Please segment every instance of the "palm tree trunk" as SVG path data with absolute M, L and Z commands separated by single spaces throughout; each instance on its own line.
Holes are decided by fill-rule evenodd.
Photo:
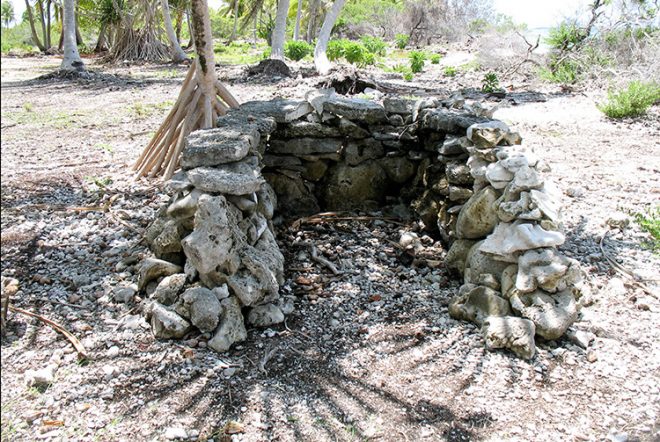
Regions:
M 316 32 L 317 13 L 320 0 L 310 0 L 310 4 L 309 19 L 306 38 L 306 42 L 310 43 L 314 40 Z
M 182 49 L 179 43 L 174 30 L 172 23 L 169 9 L 169 5 L 167 0 L 160 0 L 165 27 L 167 35 L 170 45 L 170 51 L 172 56 L 172 60 L 177 63 L 181 62 L 187 59 L 187 57 L 185 53 Z
M 44 46 L 41 42 L 36 31 L 34 20 L 33 12 L 28 0 L 25 0 L 26 10 L 28 12 L 28 16 L 30 27 L 32 39 L 37 46 L 41 52 L 46 52 Z
M 179 8 L 180 9 L 177 9 L 176 21 L 175 32 L 177 40 L 180 45 L 181 41 L 181 33 L 182 29 L 183 19 L 184 12 Z
M 106 36 L 108 27 L 106 23 L 102 23 L 101 27 L 100 28 L 96 46 L 95 45 L 94 52 L 98 53 L 99 52 L 103 52 L 107 47 L 107 38 Z
M 84 45 L 84 41 L 79 29 L 77 17 L 78 12 L 77 7 L 75 11 L 76 16 L 75 25 L 75 31 L 76 41 L 77 45 Z
M 46 23 L 44 11 L 43 2 L 45 0 L 37 0 L 37 3 L 38 9 L 41 19 L 42 37 L 46 50 L 50 49 L 49 48 L 47 36 Z
M 237 38 L 238 20 L 239 0 L 233 0 L 234 2 L 233 14 L 234 18 L 232 34 L 231 33 L 230 41 L 234 41 Z
M 331 66 L 326 54 L 327 47 L 331 32 L 344 4 L 346 0 L 335 0 L 331 8 L 327 13 L 321 29 L 314 53 L 314 62 L 318 73 L 324 75 L 328 73 Z
M 300 29 L 302 10 L 302 0 L 298 0 L 297 8 L 296 19 L 293 38 L 295 40 L 299 40 L 300 38 Z
M 273 30 L 271 49 L 272 49 L 270 58 L 282 60 L 284 57 L 283 51 L 286 31 L 286 22 L 289 6 L 289 0 L 279 0 L 278 2 L 275 25 L 274 32 Z
M 47 32 L 46 45 L 49 49 L 51 46 L 51 5 L 52 1 L 51 0 L 47 0 L 46 14 L 47 20 Z
M 75 3 L 74 5 L 75 0 L 64 0 L 63 35 L 63 44 L 64 54 L 62 63 L 60 67 L 61 70 L 70 71 L 84 71 L 85 69 L 77 48 L 76 32 Z

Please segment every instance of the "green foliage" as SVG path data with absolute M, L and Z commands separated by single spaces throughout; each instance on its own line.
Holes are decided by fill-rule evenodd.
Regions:
M 611 118 L 619 118 L 639 116 L 645 114 L 648 108 L 656 102 L 660 101 L 660 84 L 655 82 L 649 83 L 645 83 L 638 81 L 632 81 L 625 90 L 617 91 L 611 91 L 608 95 L 608 101 L 603 104 L 599 104 L 598 107 L 604 114 Z
M 414 77 L 413 73 L 409 71 L 404 73 L 403 72 L 402 76 L 405 81 L 412 81 Z
M 550 29 L 545 41 L 553 49 L 560 51 L 568 51 L 575 50 L 584 40 L 587 36 L 584 30 L 577 25 L 577 23 L 568 21 L 564 21 L 558 26 Z
M 290 40 L 285 43 L 284 49 L 284 53 L 286 57 L 297 62 L 313 52 L 313 47 L 305 41 L 299 40 Z
M 440 54 L 431 54 L 430 57 L 430 62 L 433 64 L 439 64 L 440 61 L 442 57 Z
M 421 51 L 411 51 L 409 55 L 410 62 L 410 66 L 412 73 L 418 73 L 422 72 L 425 62 L 426 58 L 426 54 Z
M 482 81 L 482 91 L 488 93 L 496 92 L 499 88 L 499 81 L 497 75 L 493 72 L 488 72 L 484 77 Z
M 648 208 L 642 212 L 640 212 L 633 214 L 633 218 L 640 227 L 643 230 L 650 234 L 652 242 L 644 244 L 656 253 L 660 253 L 660 205 L 650 208 Z
M 405 34 L 396 34 L 395 37 L 395 44 L 396 48 L 401 49 L 406 49 L 404 48 L 408 45 L 409 39 L 409 35 Z
M 326 51 L 326 55 L 330 61 L 334 61 L 339 59 L 344 56 L 344 48 L 345 40 L 330 40 L 327 47 Z
M 344 57 L 349 63 L 353 64 L 357 64 L 362 62 L 364 58 L 366 51 L 365 47 L 361 43 L 348 41 L 344 46 Z
M 30 54 L 28 53 L 38 52 L 38 49 L 31 44 L 31 37 L 28 23 L 22 23 L 20 24 L 8 29 L 4 28 L 1 31 L 1 52 L 5 54 L 10 52 Z
M 0 11 L 0 17 L 5 28 L 8 28 L 9 24 L 10 23 L 15 20 L 15 14 L 13 4 L 10 0 L 3 0 L 1 4 Z
M 457 71 L 456 67 L 452 66 L 446 66 L 443 71 L 445 77 L 455 77 L 457 73 Z
M 364 46 L 369 53 L 378 56 L 385 56 L 387 49 L 387 44 L 381 39 L 377 37 L 366 36 L 361 37 L 361 41 Z

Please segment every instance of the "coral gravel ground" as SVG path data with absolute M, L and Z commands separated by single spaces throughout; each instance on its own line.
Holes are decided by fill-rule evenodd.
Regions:
M 166 66 L 103 67 L 104 74 L 85 80 L 33 79 L 58 67 L 57 58 L 2 58 L 2 275 L 20 280 L 12 304 L 57 321 L 81 339 L 91 359 L 80 365 L 70 344 L 43 323 L 11 312 L 2 345 L 2 440 L 164 440 L 181 436 L 190 440 L 389 440 L 525 440 L 657 440 L 660 436 L 660 343 L 658 288 L 660 258 L 641 245 L 649 239 L 629 216 L 660 200 L 660 122 L 657 105 L 646 118 L 613 123 L 597 112 L 592 94 L 547 94 L 547 101 L 500 108 L 494 116 L 510 124 L 552 168 L 551 175 L 565 195 L 566 254 L 582 261 L 594 289 L 574 327 L 580 337 L 539 343 L 536 358 L 525 362 L 504 351 L 488 352 L 476 327 L 448 317 L 447 305 L 460 283 L 441 266 L 444 250 L 434 238 L 424 237 L 413 255 L 396 247 L 402 231 L 415 230 L 414 222 L 394 223 L 382 219 L 304 223 L 297 230 L 284 223 L 279 226 L 278 237 L 287 259 L 287 282 L 281 289 L 296 296 L 296 310 L 282 327 L 250 330 L 248 340 L 222 356 L 205 348 L 206 336 L 192 336 L 184 341 L 156 341 L 139 315 L 140 297 L 121 303 L 112 294 L 136 282 L 136 265 L 147 252 L 140 235 L 164 200 L 157 183 L 132 180 L 130 165 L 171 106 L 185 69 Z M 316 77 L 272 82 L 242 78 L 240 68 L 222 69 L 239 101 L 299 96 L 318 82 Z M 344 272 L 337 276 L 312 261 L 300 241 L 310 241 Z M 53 368 L 53 384 L 38 388 L 25 386 L 27 370 Z M 604 253 L 631 271 L 640 283 L 611 267 Z M 433 87 L 436 76 L 431 72 L 419 78 L 420 86 Z M 594 338 L 584 349 L 584 336 Z

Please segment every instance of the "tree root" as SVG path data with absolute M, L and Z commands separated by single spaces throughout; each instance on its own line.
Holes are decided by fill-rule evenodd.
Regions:
M 217 79 L 213 85 L 206 85 L 196 60 L 191 66 L 183 83 L 178 99 L 170 112 L 150 142 L 141 154 L 133 168 L 137 173 L 137 177 L 147 176 L 152 177 L 162 176 L 164 181 L 171 177 L 179 165 L 179 158 L 183 148 L 185 137 L 195 130 L 213 127 L 218 116 L 223 115 L 231 108 L 238 107 L 238 102 L 225 87 Z

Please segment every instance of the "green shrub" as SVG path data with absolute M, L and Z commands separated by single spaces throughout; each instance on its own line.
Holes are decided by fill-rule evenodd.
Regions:
M 396 64 L 391 68 L 393 72 L 403 73 L 410 72 L 410 68 L 407 66 L 401 63 L 397 63 L 399 64 Z
M 494 92 L 499 89 L 499 81 L 497 75 L 492 72 L 488 72 L 484 77 L 482 81 L 482 91 L 488 93 Z
M 647 110 L 651 105 L 660 100 L 660 84 L 656 83 L 643 83 L 639 81 L 632 81 L 625 90 L 615 92 L 611 91 L 608 95 L 608 101 L 603 104 L 599 104 L 598 107 L 604 114 L 611 118 L 619 118 L 639 116 L 645 114 Z
M 405 81 L 412 81 L 413 79 L 413 73 L 409 71 L 404 73 L 403 72 L 402 76 Z
M 285 43 L 284 49 L 284 53 L 286 57 L 297 62 L 313 52 L 313 49 L 311 45 L 304 41 L 298 40 L 290 40 Z
M 348 41 L 344 46 L 344 57 L 349 63 L 354 64 L 360 64 L 364 62 L 365 54 L 367 52 L 363 44 L 356 42 Z
M 374 65 L 376 60 L 376 55 L 370 52 L 365 52 L 363 56 L 363 59 L 361 63 L 358 63 L 362 66 L 370 65 Z
M 431 54 L 430 57 L 430 62 L 433 64 L 439 64 L 440 61 L 442 56 L 439 54 Z
M 405 48 L 408 44 L 409 40 L 409 36 L 406 34 L 396 34 L 395 37 L 395 44 L 396 48 L 401 49 L 405 49 Z
M 364 46 L 369 53 L 379 56 L 385 56 L 386 54 L 387 44 L 381 39 L 377 37 L 367 36 L 362 36 L 361 41 Z
M 335 61 L 344 56 L 344 52 L 345 42 L 344 40 L 330 40 L 327 47 L 326 51 L 326 55 L 330 61 Z
M 550 29 L 544 42 L 557 51 L 570 51 L 575 49 L 584 41 L 586 37 L 584 29 L 580 28 L 577 24 L 578 23 L 565 21 L 558 26 Z
M 421 51 L 411 51 L 409 55 L 411 71 L 414 73 L 418 73 L 422 72 L 424 65 L 426 57 L 425 53 Z
M 633 217 L 637 224 L 645 231 L 651 235 L 651 242 L 643 244 L 652 249 L 656 253 L 660 253 L 660 206 L 656 206 L 653 208 L 647 208 L 645 211 L 633 214 Z
M 452 77 L 456 76 L 457 72 L 457 71 L 456 67 L 452 66 L 446 66 L 443 71 L 444 75 L 448 77 Z

